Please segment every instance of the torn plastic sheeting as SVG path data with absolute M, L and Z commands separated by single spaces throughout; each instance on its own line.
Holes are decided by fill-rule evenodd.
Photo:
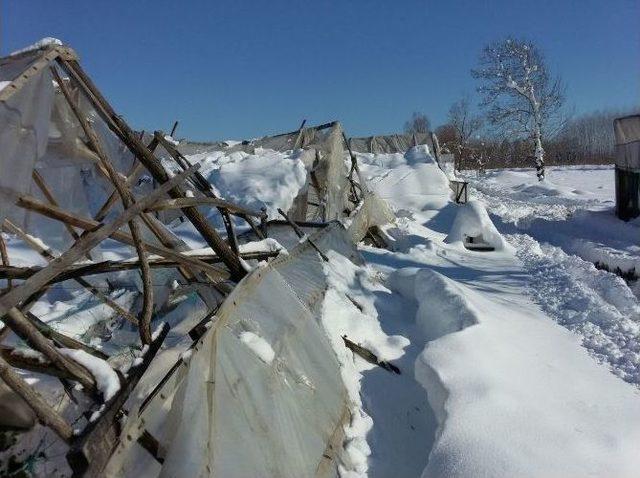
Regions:
M 296 477 L 337 475 L 337 468 L 333 455 L 343 434 L 343 424 L 348 415 L 348 401 L 336 356 L 318 320 L 319 312 L 316 307 L 328 286 L 322 260 L 308 242 L 302 242 L 287 255 L 280 256 L 249 274 L 234 290 L 220 309 L 217 321 L 200 340 L 187 366 L 182 366 L 155 396 L 139 417 L 135 408 L 129 416 L 133 418 L 125 426 L 122 436 L 138 436 L 144 426 L 158 439 L 164 451 L 164 464 L 160 465 L 147 453 L 126 439 L 120 444 L 108 468 L 109 476 L 131 476 L 142 473 L 146 476 L 251 476 Z M 311 240 L 324 250 L 332 249 L 357 261 L 359 257 L 344 228 L 336 222 L 315 234 Z M 261 360 L 240 338 L 247 331 L 261 337 L 275 351 L 271 364 Z

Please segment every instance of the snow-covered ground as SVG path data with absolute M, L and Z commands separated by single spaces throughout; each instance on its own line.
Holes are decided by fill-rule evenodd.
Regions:
M 360 169 L 370 188 L 391 205 L 397 220 L 384 228 L 392 250 L 358 245 L 365 264 L 357 264 L 330 250 L 325 270 L 330 284 L 322 304 L 322 324 L 337 355 L 351 403 L 352 419 L 346 429 L 341 476 L 402 477 L 637 476 L 640 465 L 640 356 L 639 351 L 640 305 L 629 284 L 612 273 L 594 268 L 592 261 L 627 270 L 639 262 L 639 223 L 622 223 L 613 218 L 613 173 L 611 168 L 549 168 L 547 181 L 540 185 L 531 170 L 490 171 L 483 178 L 468 173 L 475 201 L 465 206 L 453 204 L 447 179 L 423 146 L 401 154 L 358 154 Z M 280 153 L 264 150 L 254 154 L 201 153 L 190 158 L 203 164 L 203 171 L 223 197 L 255 209 L 265 207 L 273 218 L 278 207 L 287 210 L 306 178 L 296 152 Z M 135 328 L 108 323 L 108 312 L 80 289 L 57 289 L 40 301 L 34 310 L 44 321 L 113 355 L 135 357 L 137 340 Z M 189 294 L 165 317 L 173 326 L 160 361 L 169 366 L 190 341 L 183 336 L 204 311 Z M 401 369 L 399 376 L 362 359 L 344 347 L 343 335 Z M 34 264 L 42 260 L 23 249 L 18 239 L 6 236 L 13 264 Z M 266 362 L 272 361 L 274 350 L 249 333 L 241 340 Z M 463 242 L 468 235 L 480 234 L 495 250 L 482 252 L 465 249 Z M 191 247 L 204 247 L 185 222 L 174 229 Z M 124 285 L 116 299 L 126 306 L 134 300 L 134 291 Z M 163 373 L 152 370 L 145 381 L 150 388 Z M 48 447 L 52 436 L 33 443 L 32 449 Z M 53 464 L 41 459 L 41 475 L 53 469 Z M 104 252 L 113 257 L 123 254 L 115 247 Z M 50 402 L 62 401 L 62 392 Z M 54 446 L 49 453 L 63 453 Z
M 612 166 L 549 167 L 545 183 L 539 183 L 531 170 L 492 170 L 481 176 L 469 172 L 466 176 L 472 186 L 472 195 L 485 203 L 495 223 L 515 247 L 527 270 L 534 278 L 529 293 L 544 310 L 559 322 L 582 336 L 584 345 L 598 360 L 607 364 L 622 378 L 636 385 L 640 384 L 640 288 L 637 280 L 626 282 L 612 273 L 595 270 L 594 263 L 611 271 L 640 273 L 640 221 L 623 222 L 615 217 L 614 171 Z
M 459 217 L 473 217 L 477 205 L 457 206 L 448 201 L 445 179 L 428 159 L 413 152 L 403 155 L 361 155 L 362 168 L 375 190 L 392 204 L 398 217 L 396 225 L 387 232 L 396 239 L 394 252 L 362 248 L 370 269 L 394 292 L 390 306 L 376 302 L 383 330 L 408 337 L 403 373 L 412 375 L 424 387 L 432 412 L 421 417 L 415 430 L 386 407 L 371 407 L 369 476 L 387 476 L 396 469 L 399 476 L 418 476 L 413 472 L 424 465 L 424 476 L 636 476 L 639 462 L 634 450 L 640 444 L 639 389 L 622 381 L 596 362 L 604 360 L 619 376 L 636 383 L 638 302 L 622 279 L 583 263 L 582 259 L 560 251 L 556 256 L 546 253 L 547 246 L 524 234 L 506 236 L 507 244 L 493 252 L 470 252 L 450 235 Z M 517 180 L 501 186 L 499 177 L 485 181 L 513 202 L 503 209 L 520 219 L 526 215 L 535 222 L 535 210 L 544 213 L 557 206 L 579 208 L 580 203 L 560 200 L 558 205 L 547 201 L 557 194 L 514 193 L 538 184 L 516 171 Z M 600 322 L 600 332 L 612 340 L 596 340 L 598 333 L 574 335 L 557 322 L 581 333 L 591 327 L 572 327 L 569 320 L 561 320 L 558 314 L 589 322 L 592 329 Z M 580 180 L 588 201 L 607 201 L 607 196 L 597 186 L 607 186 L 607 182 Z M 475 195 L 488 204 L 499 231 L 510 232 L 490 205 L 500 208 L 502 197 L 494 198 L 487 192 Z M 417 391 L 404 384 L 402 394 L 406 409 L 396 400 L 389 406 L 407 411 Z M 365 374 L 363 390 L 364 403 L 381 401 L 375 390 L 367 390 Z M 545 272 L 527 258 L 538 254 L 550 264 Z M 376 391 L 386 397 L 393 379 Z M 483 224 L 481 218 L 466 227 L 470 232 Z M 388 444 L 400 442 L 406 445 L 400 452 Z M 597 293 L 598 301 L 587 292 L 587 286 Z M 417 442 L 423 443 L 422 453 L 416 454 Z M 488 225 L 485 238 L 496 232 Z M 566 220 L 568 215 L 556 215 L 557 221 Z M 571 295 L 571 287 L 585 288 Z M 514 204 L 526 209 L 519 213 Z

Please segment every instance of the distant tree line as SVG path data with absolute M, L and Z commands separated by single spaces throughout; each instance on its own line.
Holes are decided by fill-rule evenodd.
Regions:
M 481 51 L 477 68 L 472 70 L 472 76 L 478 80 L 479 108 L 477 113 L 468 94 L 451 105 L 446 123 L 435 129 L 442 151 L 454 154 L 457 169 L 475 169 L 509 167 L 535 167 L 539 179 L 544 180 L 545 165 L 576 164 L 606 164 L 614 162 L 614 144 L 613 120 L 617 117 L 637 113 L 640 109 L 599 111 L 572 117 L 564 110 L 565 88 L 559 77 L 552 77 L 540 50 L 530 41 L 510 38 L 490 44 Z M 416 112 L 405 124 L 405 132 L 430 132 L 430 122 L 426 115 Z

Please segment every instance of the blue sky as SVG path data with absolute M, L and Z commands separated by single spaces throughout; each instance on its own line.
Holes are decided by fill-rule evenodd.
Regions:
M 304 117 L 312 124 L 341 119 L 349 135 L 379 134 L 399 131 L 413 110 L 426 112 L 435 126 L 444 122 L 450 104 L 465 93 L 475 93 L 475 84 L 469 73 L 485 43 L 513 34 L 534 40 L 545 52 L 550 68 L 562 76 L 568 87 L 567 105 L 577 113 L 606 108 L 622 108 L 640 104 L 640 0 L 522 1 L 463 0 L 459 1 L 320 0 L 308 1 L 212 1 L 140 0 L 80 1 L 0 0 L 0 53 L 4 55 L 46 36 L 58 37 L 76 49 L 86 69 L 119 113 L 123 114 L 134 128 L 169 129 L 174 119 L 180 119 L 179 135 L 197 139 L 246 138 L 296 129 Z

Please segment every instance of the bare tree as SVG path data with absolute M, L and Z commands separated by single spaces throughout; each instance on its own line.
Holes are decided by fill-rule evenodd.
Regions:
M 481 117 L 471 114 L 470 101 L 469 97 L 465 95 L 451 106 L 448 114 L 449 122 L 455 129 L 460 148 L 463 149 L 468 145 L 469 141 L 474 135 L 478 133 L 481 128 L 483 123 Z
M 469 96 L 465 95 L 451 106 L 449 110 L 449 123 L 454 129 L 456 137 L 457 160 L 456 165 L 458 169 L 461 168 L 464 160 L 472 158 L 477 159 L 478 155 L 469 149 L 469 141 L 482 129 L 483 121 L 478 115 L 472 115 Z
M 456 153 L 459 149 L 459 140 L 456 128 L 450 123 L 445 124 L 440 126 L 435 129 L 435 133 L 437 137 L 441 147 L 442 151 L 448 153 Z
M 541 51 L 530 41 L 509 38 L 489 45 L 481 52 L 478 69 L 472 70 L 472 76 L 482 81 L 478 91 L 484 96 L 481 105 L 487 109 L 487 117 L 490 124 L 513 137 L 523 137 L 531 139 L 534 145 L 534 155 L 538 179 L 544 180 L 544 158 L 543 135 L 555 126 L 554 122 L 559 116 L 564 99 L 564 87 L 559 79 L 551 79 Z
M 407 134 L 420 133 L 429 133 L 430 129 L 430 122 L 426 115 L 415 111 L 412 115 L 411 119 L 405 122 L 404 129 Z

